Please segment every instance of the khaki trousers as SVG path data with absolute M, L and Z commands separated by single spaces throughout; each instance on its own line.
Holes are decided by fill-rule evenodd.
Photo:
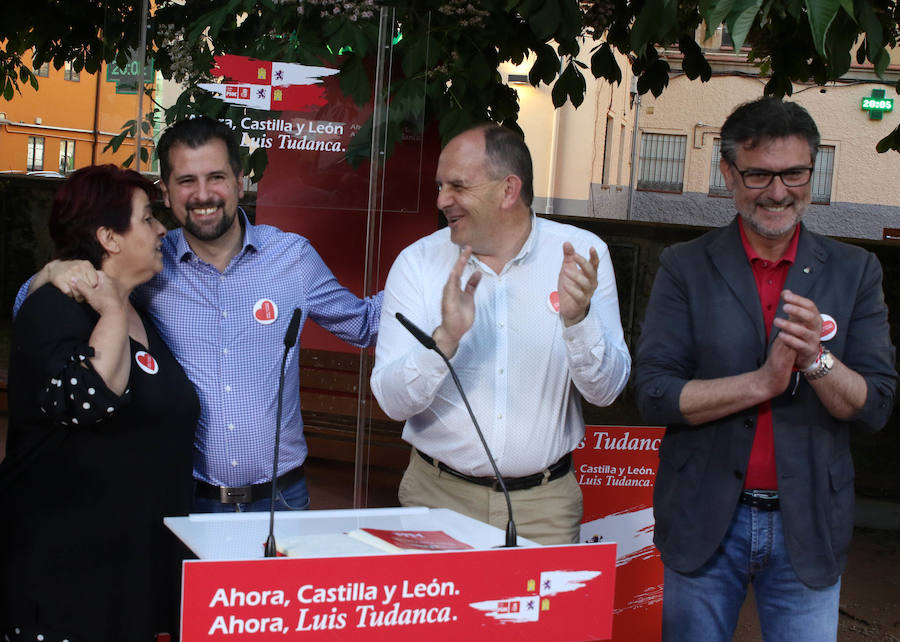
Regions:
M 398 497 L 402 506 L 423 506 L 431 508 L 447 508 L 489 524 L 505 531 L 508 519 L 506 503 L 502 492 L 466 481 L 440 470 L 436 465 L 428 465 L 413 447 L 411 452 L 410 463 L 400 483 Z M 562 477 L 532 488 L 510 492 L 513 513 L 518 535 L 542 544 L 569 544 L 578 542 L 583 511 L 582 494 L 573 471 Z

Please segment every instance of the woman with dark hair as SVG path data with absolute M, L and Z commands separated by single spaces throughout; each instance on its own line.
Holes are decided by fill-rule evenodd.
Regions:
M 136 172 L 107 165 L 80 169 L 61 185 L 52 207 L 50 230 L 58 258 L 90 260 L 100 271 L 96 287 L 75 279 L 70 287 L 85 302 L 79 303 L 48 284 L 28 296 L 13 325 L 9 375 L 9 430 L 6 459 L 0 464 L 0 511 L 5 525 L 0 528 L 0 634 L 11 640 L 116 642 L 153 640 L 156 633 L 177 631 L 179 544 L 163 525 L 162 516 L 188 513 L 191 495 L 191 447 L 199 406 L 194 389 L 149 320 L 128 301 L 132 289 L 162 270 L 161 243 L 165 230 L 151 212 L 152 184 Z

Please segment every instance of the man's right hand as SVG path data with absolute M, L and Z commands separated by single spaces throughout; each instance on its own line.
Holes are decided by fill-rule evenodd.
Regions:
M 117 281 L 101 271 L 95 272 L 97 279 L 96 285 L 92 286 L 85 280 L 76 277 L 71 283 L 72 296 L 77 300 L 85 301 L 100 315 L 111 313 L 124 313 L 127 307 L 127 293 L 123 293 Z
M 462 336 L 471 328 L 475 315 L 474 294 L 483 274 L 477 269 L 469 278 L 464 288 L 460 289 L 460 280 L 466 264 L 472 253 L 471 247 L 465 246 L 454 266 L 444 287 L 441 306 L 442 310 L 442 322 L 434 331 L 432 335 L 442 353 L 448 358 L 455 354 Z
M 797 356 L 797 352 L 786 344 L 779 335 L 775 337 L 766 360 L 760 368 L 737 375 L 707 380 L 695 379 L 687 382 L 682 389 L 679 399 L 679 408 L 688 424 L 697 425 L 713 421 L 767 401 L 785 391 L 789 384 Z
M 95 288 L 99 284 L 98 272 L 88 260 L 53 260 L 47 264 L 37 273 L 32 281 L 29 290 L 29 294 L 48 282 L 67 295 L 74 298 L 81 303 L 85 300 L 81 292 L 85 286 Z M 77 281 L 81 282 L 80 288 L 73 288 L 73 284 Z
M 759 377 L 759 382 L 765 391 L 764 395 L 766 401 L 782 393 L 789 385 L 795 362 L 797 358 L 797 351 L 786 344 L 782 339 L 780 332 L 772 342 L 770 350 L 766 360 L 756 373 Z

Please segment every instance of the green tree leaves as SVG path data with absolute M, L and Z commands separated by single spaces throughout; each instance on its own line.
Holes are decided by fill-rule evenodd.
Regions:
M 597 78 L 605 78 L 608 82 L 619 84 L 622 80 L 622 73 L 611 47 L 607 41 L 597 47 L 591 58 L 591 73 Z
M 574 61 L 570 61 L 557 81 L 553 86 L 551 93 L 552 100 L 554 107 L 559 108 L 569 100 L 577 108 L 582 104 L 586 88 L 586 83 L 583 75 L 577 68 Z
M 804 4 L 807 11 L 811 31 L 816 50 L 822 56 L 826 56 L 825 41 L 826 34 L 842 4 L 842 0 L 804 0 Z M 852 0 L 850 4 L 852 8 Z
M 683 72 L 691 79 L 708 80 L 713 74 L 697 35 L 711 36 L 724 23 L 739 51 L 742 45 L 767 79 L 766 94 L 789 95 L 795 82 L 829 83 L 848 71 L 855 52 L 858 63 L 870 62 L 878 75 L 887 70 L 890 49 L 897 45 L 899 8 L 893 0 L 527 0 L 158 0 L 148 33 L 157 68 L 166 77 L 185 83 L 185 91 L 166 113 L 167 122 L 194 113 L 233 117 L 238 111 L 193 88 L 198 81 L 208 79 L 212 56 L 225 53 L 304 64 L 340 66 L 339 88 L 360 105 L 373 98 L 373 59 L 377 50 L 379 9 L 388 11 L 397 32 L 390 56 L 389 115 L 384 123 L 387 140 L 400 140 L 403 129 L 435 122 L 445 140 L 471 124 L 488 119 L 516 127 L 519 99 L 497 70 L 500 63 L 533 60 L 527 74 L 531 85 L 549 85 L 554 106 L 582 104 L 587 88 L 586 74 L 620 84 L 627 64 L 637 79 L 637 91 L 661 95 L 673 71 L 659 53 L 664 47 L 681 51 Z M 74 69 L 97 70 L 102 61 L 123 60 L 137 45 L 140 1 L 35 0 L 6 7 L 0 30 L 6 48 L 0 52 L 0 96 L 9 101 L 24 83 L 37 87 L 38 80 L 21 62 L 23 53 L 33 50 L 35 64 L 50 60 L 57 68 L 72 60 Z M 365 158 L 369 143 L 364 126 L 350 147 L 353 158 Z M 264 149 L 247 159 L 247 171 L 255 176 L 264 169 Z M 879 143 L 879 149 L 898 149 L 896 132 Z
M 739 51 L 743 45 L 757 17 L 763 0 L 735 0 L 730 10 L 725 17 L 725 24 L 727 25 L 733 41 L 735 50 Z M 810 0 L 814 2 L 818 0 Z

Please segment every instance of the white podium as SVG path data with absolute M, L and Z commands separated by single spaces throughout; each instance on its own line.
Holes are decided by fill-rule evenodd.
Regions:
M 301 557 L 339 557 L 369 555 L 384 555 L 384 552 L 352 539 L 340 536 L 344 533 L 361 528 L 397 530 L 442 531 L 478 550 L 486 550 L 503 546 L 506 532 L 448 509 L 430 509 L 422 507 L 398 508 L 303 511 L 277 511 L 275 517 L 275 537 L 279 544 L 301 537 L 309 550 Z M 263 547 L 268 534 L 269 514 L 260 512 L 219 514 L 192 514 L 186 517 L 166 517 L 163 522 L 202 560 L 243 560 L 263 558 Z M 518 546 L 537 546 L 533 541 L 518 537 Z
M 200 559 L 183 562 L 181 638 L 183 642 L 225 642 L 236 639 L 287 642 L 347 641 L 456 642 L 461 639 L 490 639 L 494 642 L 520 642 L 525 639 L 559 642 L 608 639 L 611 635 L 616 556 L 614 543 L 542 546 L 520 537 L 518 548 L 504 548 L 505 532 L 447 509 L 388 508 L 376 509 L 276 512 L 275 535 L 280 548 L 289 546 L 292 557 L 265 558 L 263 553 L 269 525 L 269 513 L 198 514 L 165 518 L 165 523 Z M 474 549 L 392 555 L 345 534 L 363 528 L 399 531 L 441 531 Z

